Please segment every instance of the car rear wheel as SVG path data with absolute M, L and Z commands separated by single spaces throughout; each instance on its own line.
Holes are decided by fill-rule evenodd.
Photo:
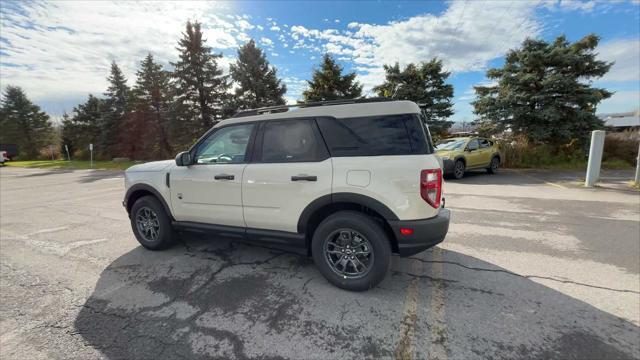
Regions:
M 461 160 L 457 160 L 454 165 L 454 169 L 453 174 L 455 178 L 456 179 L 460 179 L 464 177 L 465 172 L 466 168 L 465 163 Z
M 312 255 L 318 269 L 327 280 L 336 286 L 350 291 L 363 291 L 373 288 L 383 280 L 386 274 L 390 263 L 391 251 L 390 242 L 384 230 L 379 224 L 370 217 L 354 211 L 340 211 L 326 218 L 318 227 L 314 233 L 312 241 Z
M 500 163 L 500 159 L 497 157 L 493 157 L 490 163 L 490 165 L 487 169 L 488 173 L 492 174 L 496 173 L 499 167 Z
M 170 219 L 164 208 L 157 198 L 150 196 L 145 196 L 138 199 L 132 207 L 130 214 L 131 225 L 135 236 L 141 245 L 148 249 L 155 250 L 165 249 L 173 245 L 176 237 L 174 229 L 172 228 Z

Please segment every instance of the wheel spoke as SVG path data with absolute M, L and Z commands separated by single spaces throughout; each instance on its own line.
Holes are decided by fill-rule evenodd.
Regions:
M 325 257 L 329 266 L 334 272 L 342 277 L 349 278 L 359 278 L 366 275 L 370 270 L 373 259 L 373 255 L 371 244 L 366 237 L 357 231 L 350 229 L 342 229 L 334 232 L 327 238 L 324 247 Z

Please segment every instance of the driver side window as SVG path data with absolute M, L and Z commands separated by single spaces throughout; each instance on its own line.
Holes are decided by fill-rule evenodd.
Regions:
M 195 164 L 235 164 L 244 163 L 247 147 L 255 124 L 241 124 L 222 128 L 214 132 L 197 147 L 195 158 Z
M 469 142 L 467 146 L 467 149 L 472 150 L 477 150 L 479 147 L 478 139 L 473 139 L 470 141 Z

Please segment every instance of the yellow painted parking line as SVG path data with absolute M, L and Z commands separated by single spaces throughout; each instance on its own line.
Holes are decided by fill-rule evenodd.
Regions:
M 562 189 L 568 189 L 568 188 L 562 185 L 556 183 L 550 182 L 545 180 L 517 170 L 515 170 L 515 172 L 523 176 L 531 178 L 542 182 L 550 186 L 551 186 Z
M 432 253 L 432 258 L 433 262 L 431 267 L 432 277 L 436 279 L 431 292 L 431 298 L 427 322 L 429 324 L 430 334 L 429 359 L 436 360 L 445 360 L 448 358 L 446 349 L 447 345 L 447 329 L 445 317 L 446 312 L 445 303 L 444 283 L 441 279 L 443 278 L 443 272 L 442 253 L 440 247 L 434 247 Z
M 403 317 L 400 330 L 400 339 L 395 351 L 395 358 L 397 359 L 408 360 L 413 358 L 413 346 L 412 342 L 414 335 L 417 318 L 419 295 L 419 286 L 420 278 L 414 277 L 407 288 L 405 297 Z M 412 272 L 415 274 L 420 274 L 422 267 L 422 263 L 418 261 L 412 261 Z

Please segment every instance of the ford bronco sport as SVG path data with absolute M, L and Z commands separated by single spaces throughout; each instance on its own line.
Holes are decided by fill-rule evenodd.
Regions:
M 450 213 L 444 206 L 441 165 L 435 155 L 428 130 L 418 106 L 411 101 L 386 101 L 365 99 L 284 106 L 245 111 L 217 124 L 187 151 L 178 154 L 175 161 L 157 161 L 133 166 L 125 172 L 126 195 L 123 204 L 128 212 L 135 237 L 146 248 L 154 250 L 170 247 L 179 231 L 191 231 L 297 249 L 313 258 L 320 272 L 333 284 L 344 289 L 360 291 L 374 287 L 383 279 L 388 269 L 392 252 L 408 257 L 442 242 L 448 230 Z

